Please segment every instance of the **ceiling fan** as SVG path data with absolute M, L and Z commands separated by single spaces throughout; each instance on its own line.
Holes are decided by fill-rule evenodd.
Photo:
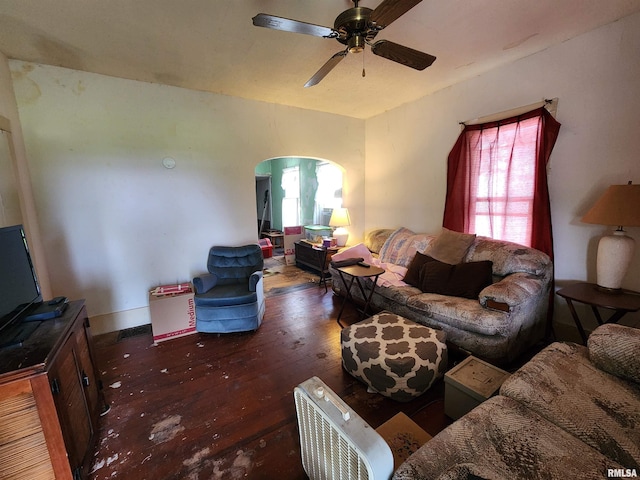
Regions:
M 253 17 L 253 25 L 283 31 L 335 39 L 347 48 L 335 54 L 314 74 L 304 86 L 309 87 L 316 85 L 349 53 L 358 53 L 364 50 L 365 44 L 370 46 L 373 53 L 377 55 L 417 70 L 423 70 L 431 65 L 435 61 L 436 57 L 387 40 L 373 41 L 378 33 L 423 0 L 384 0 L 374 9 L 359 6 L 359 0 L 352 0 L 355 6 L 341 13 L 335 20 L 333 28 L 261 13 Z

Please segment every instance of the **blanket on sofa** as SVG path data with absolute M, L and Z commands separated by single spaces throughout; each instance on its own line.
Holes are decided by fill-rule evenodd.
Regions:
M 332 256 L 332 261 L 335 262 L 343 261 L 352 258 L 363 258 L 364 262 L 384 269 L 385 273 L 378 278 L 378 285 L 387 286 L 406 286 L 406 282 L 402 281 L 408 269 L 405 267 L 382 261 L 378 258 L 374 257 L 365 244 L 361 243 L 348 248 Z

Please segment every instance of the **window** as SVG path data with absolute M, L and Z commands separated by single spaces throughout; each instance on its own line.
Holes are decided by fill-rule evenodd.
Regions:
M 447 178 L 447 193 L 443 226 L 452 230 L 506 240 L 536 248 L 553 257 L 550 210 L 546 174 L 546 166 L 558 133 L 560 125 L 543 107 L 519 116 L 500 121 L 465 127 L 449 156 Z
M 284 168 L 283 170 L 281 187 L 284 189 L 284 197 L 282 201 L 282 219 L 283 227 L 300 225 L 300 187 L 299 166 Z
M 535 163 L 538 128 L 538 119 L 534 118 L 521 122 L 471 132 L 470 142 L 474 147 L 471 156 L 478 174 L 471 179 L 471 210 L 469 230 L 481 235 L 531 246 L 531 234 L 535 180 Z

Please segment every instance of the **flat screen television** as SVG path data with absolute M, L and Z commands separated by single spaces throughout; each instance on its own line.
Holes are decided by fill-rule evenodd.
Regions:
M 21 225 L 0 228 L 0 347 L 22 343 L 38 326 L 40 322 L 24 322 L 25 315 L 43 301 L 35 270 L 31 258 L 24 230 Z

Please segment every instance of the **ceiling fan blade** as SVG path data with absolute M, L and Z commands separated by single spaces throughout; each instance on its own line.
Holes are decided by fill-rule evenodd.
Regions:
M 387 40 L 381 40 L 371 44 L 372 52 L 377 55 L 418 70 L 423 70 L 431 65 L 436 59 L 436 57 Z
M 311 35 L 321 37 L 337 37 L 337 33 L 331 28 L 313 24 L 271 15 L 262 13 L 258 13 L 253 19 L 253 25 L 283 31 Z
M 335 54 L 313 75 L 307 82 L 304 86 L 305 88 L 313 86 L 319 83 L 348 53 L 348 49 Z
M 383 2 L 374 9 L 369 18 L 370 22 L 374 22 L 380 29 L 384 28 L 422 1 L 423 0 L 383 0 Z

